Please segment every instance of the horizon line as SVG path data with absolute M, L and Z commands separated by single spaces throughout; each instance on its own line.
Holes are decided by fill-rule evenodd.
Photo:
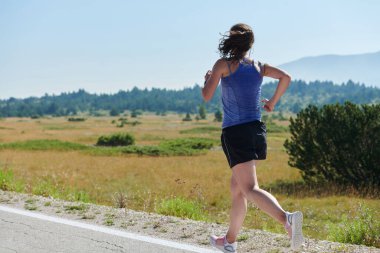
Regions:
M 149 87 L 145 86 L 144 88 L 135 86 L 129 89 L 120 89 L 115 92 L 94 92 L 87 90 L 84 88 L 79 88 L 76 90 L 66 91 L 62 91 L 58 94 L 45 92 L 44 94 L 40 95 L 32 95 L 24 97 L 16 97 L 12 96 L 4 98 L 0 97 L 0 101 L 9 100 L 11 99 L 22 100 L 30 98 L 41 98 L 47 96 L 49 97 L 60 96 L 64 94 L 71 94 L 80 92 L 82 90 L 90 95 L 98 95 L 96 96 L 105 95 L 114 95 L 120 92 L 129 92 L 133 90 L 133 89 L 144 90 L 152 91 L 154 89 L 172 91 L 180 91 L 186 89 L 190 89 L 198 86 L 202 87 L 200 84 L 196 83 L 192 86 L 184 86 L 177 89 L 173 88 L 169 88 L 155 87 L 153 86 Z M 298 81 L 304 82 L 308 85 L 315 82 L 328 82 L 334 84 L 332 85 L 340 86 L 344 85 L 352 81 L 355 85 L 361 86 L 363 85 L 367 88 L 371 88 L 380 89 L 380 88 L 373 85 L 366 85 L 365 83 L 353 81 L 354 80 L 349 79 L 345 82 L 337 83 L 331 80 L 321 80 L 317 79 L 312 81 L 307 81 L 300 79 L 295 79 L 291 82 L 300 82 Z M 267 81 L 262 83 L 262 85 L 266 85 L 277 81 L 274 80 L 272 81 Z

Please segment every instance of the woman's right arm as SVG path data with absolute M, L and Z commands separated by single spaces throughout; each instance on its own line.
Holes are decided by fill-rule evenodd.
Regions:
M 204 99 L 206 102 L 210 100 L 212 98 L 216 88 L 218 85 L 221 78 L 223 74 L 223 68 L 226 63 L 221 59 L 219 59 L 214 65 L 212 71 L 211 70 L 207 71 L 206 75 L 205 76 L 205 81 L 204 86 L 202 90 L 202 95 Z
M 281 97 L 285 92 L 289 85 L 291 80 L 291 76 L 285 71 L 275 67 L 266 64 L 262 66 L 262 75 L 265 76 L 280 80 L 275 91 L 272 97 L 268 100 L 269 99 L 265 99 L 261 102 L 265 102 L 264 109 L 269 112 L 273 111 L 275 106 Z

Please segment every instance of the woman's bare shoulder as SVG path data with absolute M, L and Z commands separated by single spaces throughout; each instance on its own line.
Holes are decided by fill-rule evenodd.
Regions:
M 227 65 L 228 63 L 226 59 L 221 58 L 217 60 L 214 65 L 213 70 L 213 71 L 218 72 L 222 74 L 223 77 L 225 73 L 228 73 L 228 65 Z
M 224 68 L 223 67 L 227 66 L 227 60 L 223 58 L 221 58 L 217 60 L 214 65 L 215 66 L 220 68 L 220 67 Z

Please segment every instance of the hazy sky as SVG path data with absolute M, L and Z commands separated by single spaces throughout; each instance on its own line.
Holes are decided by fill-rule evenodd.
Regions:
M 247 23 L 253 27 L 256 39 L 252 56 L 256 59 L 276 65 L 307 56 L 326 54 L 351 54 L 380 51 L 380 0 L 328 0 L 308 1 L 304 0 L 252 1 L 212 1 L 202 0 L 174 1 L 79 0 L 0 0 L 0 98 L 38 96 L 48 93 L 58 94 L 63 91 L 72 91 L 83 88 L 90 92 L 111 93 L 136 87 L 164 87 L 174 89 L 192 86 L 196 83 L 203 83 L 203 75 L 213 64 L 218 57 L 217 47 L 221 33 L 228 31 L 231 26 L 238 22 Z

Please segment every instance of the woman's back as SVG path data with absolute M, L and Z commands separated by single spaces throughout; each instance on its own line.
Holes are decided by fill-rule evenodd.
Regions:
M 252 62 L 243 59 L 239 64 L 236 70 L 225 77 L 221 78 L 222 97 L 222 101 L 224 114 L 222 128 L 240 124 L 261 119 L 260 101 L 262 78 L 261 74 L 254 65 L 252 60 Z M 230 70 L 230 63 L 227 63 L 229 67 Z

